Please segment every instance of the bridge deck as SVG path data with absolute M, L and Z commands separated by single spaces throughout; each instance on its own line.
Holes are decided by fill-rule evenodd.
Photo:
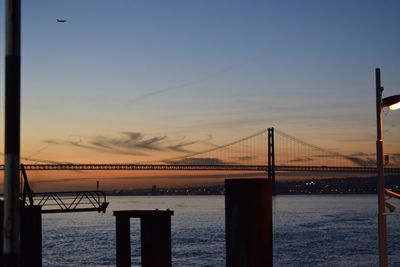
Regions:
M 167 164 L 24 164 L 25 170 L 88 170 L 151 170 L 173 170 L 192 171 L 197 170 L 201 171 L 205 170 L 226 171 L 268 171 L 268 165 L 199 165 Z M 372 173 L 376 173 L 376 167 L 350 167 L 342 166 L 344 167 L 336 166 L 275 166 L 275 171 L 290 172 L 302 171 L 307 172 L 351 172 Z M 400 167 L 391 167 L 389 168 L 385 168 L 385 173 L 392 173 L 390 174 L 400 173 Z M 0 170 L 4 170 L 4 165 L 0 165 Z

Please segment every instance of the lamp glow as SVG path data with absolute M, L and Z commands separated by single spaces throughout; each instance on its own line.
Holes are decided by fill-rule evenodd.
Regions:
M 400 108 L 400 95 L 395 95 L 387 97 L 383 99 L 382 100 L 382 107 L 388 107 L 392 110 L 395 110 Z
M 400 102 L 397 103 L 389 106 L 390 111 L 391 110 L 395 110 L 400 108 Z

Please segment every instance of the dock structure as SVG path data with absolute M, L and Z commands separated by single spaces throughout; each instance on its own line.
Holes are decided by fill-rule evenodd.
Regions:
M 131 251 L 130 228 L 130 218 L 140 218 L 141 238 L 141 261 L 143 267 L 172 267 L 171 246 L 171 216 L 175 213 L 170 210 L 121 210 L 119 211 L 114 211 L 113 214 L 116 218 L 116 267 L 131 267 Z
M 0 254 L 0 266 L 42 267 L 42 214 L 47 213 L 91 212 L 95 211 L 105 213 L 109 203 L 106 200 L 106 194 L 102 191 L 98 190 L 99 186 L 97 182 L 97 190 L 89 191 L 50 192 L 34 193 L 30 187 L 24 164 L 20 164 L 20 169 L 23 180 L 23 190 L 19 195 L 20 213 L 21 223 L 19 228 L 20 234 L 20 246 L 19 244 L 20 257 L 17 264 L 8 264 L 8 256 L 3 253 Z M 3 228 L 4 220 L 4 201 L 0 199 L 0 228 Z M 0 239 L 3 238 L 4 231 L 0 231 Z M 0 250 L 3 250 L 3 242 L 0 242 Z
M 42 213 L 60 213 L 83 212 L 91 212 L 95 211 L 101 213 L 105 213 L 109 203 L 106 200 L 106 194 L 102 191 L 70 191 L 66 192 L 46 192 L 34 193 L 33 196 L 34 205 L 40 206 L 42 209 Z
M 89 191 L 76 191 L 54 192 L 42 192 L 36 193 L 32 191 L 26 171 L 25 165 L 20 164 L 23 181 L 23 192 L 21 196 L 21 200 L 24 206 L 39 206 L 41 209 L 41 213 L 55 213 L 78 212 L 88 212 L 95 211 L 105 213 L 109 203 L 107 201 L 105 192 L 98 190 L 99 186 L 99 182 L 97 182 L 97 190 Z

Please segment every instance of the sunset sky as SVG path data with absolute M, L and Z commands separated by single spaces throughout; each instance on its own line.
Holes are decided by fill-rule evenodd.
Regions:
M 381 67 L 384 96 L 400 94 L 400 1 L 222 1 L 216 0 L 146 1 L 122 0 L 112 1 L 36 0 L 22 2 L 22 118 L 21 157 L 49 161 L 81 163 L 128 163 L 148 161 L 206 149 L 227 143 L 270 127 L 274 127 L 310 143 L 345 154 L 360 153 L 374 153 L 376 134 L 375 109 L 375 67 Z M 400 112 L 384 112 L 384 127 L 385 153 L 400 153 Z M 50 173 L 31 173 L 32 179 L 69 179 L 75 177 L 67 188 L 79 187 L 76 181 L 90 177 L 149 176 L 153 174 L 96 174 L 84 172 L 71 174 Z M 4 6 L 0 5 L 1 33 L 4 37 Z M 0 116 L 0 139 L 4 140 L 4 116 Z M 1 64 L 0 76 L 4 83 L 4 64 Z M 56 19 L 66 19 L 67 23 L 57 23 Z M 116 187 L 126 185 L 123 178 Z M 4 52 L 4 40 L 0 45 L 0 50 Z

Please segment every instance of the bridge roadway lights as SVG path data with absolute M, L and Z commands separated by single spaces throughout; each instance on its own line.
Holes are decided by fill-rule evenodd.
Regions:
M 124 210 L 120 211 L 114 211 L 113 214 L 116 218 L 116 267 L 131 267 L 131 251 L 130 228 L 130 218 L 140 218 L 141 236 L 141 258 L 143 267 L 171 267 L 172 263 L 171 258 L 171 216 L 173 215 L 173 211 L 169 210 Z
M 156 164 L 24 164 L 25 170 L 33 171 L 38 170 L 44 170 L 48 171 L 53 170 L 105 170 L 103 171 L 112 170 L 122 170 L 126 171 L 135 170 L 180 170 L 184 171 L 203 170 L 216 170 L 239 171 L 268 171 L 268 165 L 178 165 Z M 275 165 L 275 172 L 288 171 L 292 171 L 296 172 L 300 171 L 311 172 L 363 172 L 376 173 L 376 167 L 368 167 L 324 166 L 295 166 Z M 400 174 L 400 168 L 392 167 L 390 168 L 385 168 L 385 173 Z M 0 171 L 4 169 L 4 165 L 0 165 Z
M 226 234 L 226 267 L 241 267 L 256 266 L 273 267 L 272 218 L 272 187 L 270 179 L 227 179 L 225 182 L 225 212 Z

